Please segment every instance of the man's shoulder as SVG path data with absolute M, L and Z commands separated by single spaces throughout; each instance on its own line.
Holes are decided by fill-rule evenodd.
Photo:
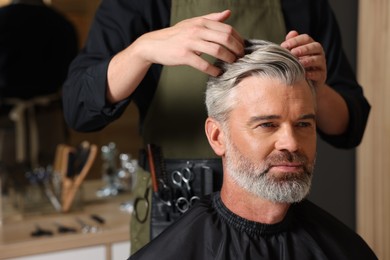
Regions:
M 364 257 L 362 259 L 377 259 L 373 251 L 363 239 L 363 238 L 345 224 L 322 208 L 310 201 L 306 200 L 293 205 L 294 221 L 296 226 L 301 228 L 306 231 L 313 240 L 327 250 L 326 251 L 331 252 L 336 255 L 343 255 L 351 257 Z
M 295 219 L 303 223 L 305 223 L 314 227 L 319 226 L 317 227 L 337 228 L 338 230 L 342 230 L 348 234 L 353 235 L 357 235 L 354 231 L 334 216 L 325 210 L 314 203 L 308 200 L 303 201 L 293 205 L 293 208 Z

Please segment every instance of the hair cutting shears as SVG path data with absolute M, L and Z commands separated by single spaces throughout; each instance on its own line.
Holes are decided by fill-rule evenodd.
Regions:
M 196 201 L 200 200 L 201 199 L 197 196 L 193 196 L 188 200 L 187 198 L 183 197 L 181 197 L 177 198 L 175 205 L 179 212 L 184 213 L 192 206 L 193 206 Z
M 171 173 L 171 177 L 172 181 L 173 184 L 178 187 L 181 192 L 181 196 L 176 196 L 175 205 L 178 211 L 182 213 L 186 212 L 195 202 L 199 200 L 199 197 L 192 194 L 191 184 L 190 184 L 194 179 L 194 174 L 190 167 L 185 167 L 181 170 L 176 170 Z
M 184 185 L 189 193 L 190 191 L 191 193 L 191 187 L 190 182 L 193 180 L 194 176 L 193 172 L 192 171 L 189 167 L 186 167 L 181 170 L 182 171 L 177 170 L 173 171 L 171 175 L 173 184 L 179 187 L 179 188 L 183 188 Z
M 143 197 L 137 197 L 134 202 L 134 209 L 135 219 L 140 223 L 145 223 L 148 217 L 149 211 L 149 198 L 152 187 L 148 187 L 145 191 L 145 193 Z

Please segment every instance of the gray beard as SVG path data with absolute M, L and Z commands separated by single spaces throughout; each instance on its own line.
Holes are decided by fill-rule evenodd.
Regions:
M 227 145 L 226 158 L 227 163 L 226 167 L 229 175 L 237 185 L 258 197 L 277 203 L 293 203 L 301 201 L 309 194 L 314 168 L 314 164 L 308 164 L 306 156 L 300 154 L 287 152 L 281 152 L 277 154 L 268 156 L 263 164 L 255 164 L 248 158 L 241 154 L 237 147 L 229 142 Z M 293 172 L 287 173 L 282 176 L 274 176 L 270 170 L 271 166 L 278 162 L 301 162 L 305 166 L 301 172 Z

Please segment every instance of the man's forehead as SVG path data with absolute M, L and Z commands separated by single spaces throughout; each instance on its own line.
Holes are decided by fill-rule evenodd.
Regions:
M 297 111 L 302 111 L 302 114 L 314 114 L 315 110 L 315 98 L 306 80 L 302 80 L 292 85 L 288 85 L 278 80 L 272 78 L 268 78 L 251 76 L 244 79 L 238 85 L 234 95 L 233 102 L 249 111 L 253 113 L 261 111 L 265 115 L 276 115 L 284 110 L 288 108 L 293 108 Z
M 254 96 L 265 95 L 263 96 L 269 95 L 273 96 L 277 93 L 288 93 L 292 94 L 296 92 L 297 93 L 304 93 L 310 96 L 314 96 L 311 87 L 306 79 L 302 79 L 295 82 L 291 84 L 286 83 L 283 79 L 275 78 L 267 76 L 252 75 L 242 79 L 235 88 L 237 96 L 245 96 L 249 97 Z

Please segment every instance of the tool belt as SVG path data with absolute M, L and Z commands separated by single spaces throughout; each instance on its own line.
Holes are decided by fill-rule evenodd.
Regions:
M 203 196 L 211 193 L 220 190 L 222 183 L 222 176 L 223 176 L 221 159 L 217 158 L 211 159 L 165 159 L 162 154 L 161 148 L 151 144 L 146 152 L 147 159 L 145 162 L 146 170 L 151 172 L 152 184 L 151 189 L 152 193 L 150 206 L 150 239 L 154 238 L 175 221 L 188 210 Z

